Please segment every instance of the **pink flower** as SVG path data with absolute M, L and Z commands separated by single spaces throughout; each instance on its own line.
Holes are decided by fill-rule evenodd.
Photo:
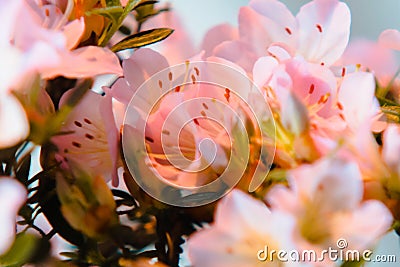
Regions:
M 89 90 L 69 115 L 60 131 L 60 135 L 54 136 L 51 141 L 58 146 L 59 161 L 63 162 L 63 166 L 72 168 L 78 167 L 93 175 L 103 175 L 107 181 L 111 178 L 114 186 L 118 186 L 118 181 L 117 168 L 120 167 L 119 148 L 119 132 L 116 125 L 112 103 L 112 98 L 107 90 L 104 96 Z M 61 99 L 61 106 L 72 92 L 66 93 Z
M 128 103 L 133 95 L 142 100 L 133 107 L 139 114 L 143 114 L 142 119 L 146 124 L 145 138 L 150 159 L 146 164 L 156 170 L 161 176 L 175 185 L 190 187 L 204 185 L 216 179 L 224 170 L 227 164 L 229 155 L 227 151 L 230 147 L 229 134 L 233 123 L 229 116 L 233 111 L 226 108 L 220 109 L 219 100 L 229 105 L 225 91 L 206 84 L 196 84 L 195 80 L 202 70 L 193 70 L 186 73 L 176 73 L 171 69 L 170 73 L 160 80 L 151 80 L 145 83 L 152 75 L 164 69 L 169 67 L 165 58 L 156 52 L 149 49 L 139 49 L 131 57 L 123 62 L 124 72 L 124 78 L 117 81 L 110 91 L 114 97 L 124 103 Z M 191 77 L 193 84 L 175 88 L 170 92 L 161 98 L 157 104 L 158 94 L 163 87 L 167 87 L 174 83 L 174 77 L 182 79 L 181 75 Z M 236 96 L 232 94 L 231 105 L 235 106 Z M 144 82 L 146 90 L 137 91 Z M 150 116 L 146 119 L 146 112 L 151 110 Z M 212 121 L 213 119 L 223 124 L 222 126 Z M 131 138 L 140 139 L 140 135 Z M 201 103 L 195 99 L 203 99 Z M 151 63 L 147 58 L 152 58 Z M 141 169 L 147 167 L 142 165 Z M 131 126 L 136 126 L 137 122 Z
M 303 249 L 313 249 L 320 251 L 329 247 L 336 247 L 336 242 L 343 237 L 348 243 L 347 249 L 354 249 L 361 250 L 373 247 L 377 239 L 388 231 L 392 222 L 392 216 L 388 209 L 380 202 L 375 200 L 363 201 L 363 185 L 361 176 L 358 166 L 354 163 L 336 158 L 324 158 L 311 165 L 303 165 L 289 172 L 289 188 L 278 185 L 267 194 L 267 199 L 273 211 L 280 211 L 292 215 L 296 222 L 296 242 Z
M 241 8 L 239 16 L 239 40 L 225 42 L 218 46 L 214 50 L 214 55 L 225 58 L 242 66 L 246 71 L 250 71 L 255 61 L 260 57 L 268 54 L 267 49 L 272 45 L 280 46 L 289 52 L 291 56 L 300 55 L 310 62 L 330 66 L 340 57 L 345 49 L 348 42 L 350 31 L 350 12 L 346 4 L 335 0 L 315 0 L 303 6 L 295 18 L 285 5 L 275 0 L 262 1 L 260 0 L 254 0 L 249 3 L 249 6 Z
M 375 42 L 366 40 L 358 40 L 350 43 L 348 47 L 340 60 L 340 65 L 353 65 L 358 64 L 361 71 L 369 71 L 373 73 L 378 82 L 381 87 L 387 87 L 394 76 L 398 68 L 396 60 L 395 55 L 391 50 L 384 46 L 380 43 Z
M 68 23 L 68 17 L 71 10 L 72 6 L 68 5 L 64 15 L 56 5 L 41 5 L 32 0 L 18 0 L 13 9 L 14 13 L 10 16 L 6 16 L 8 23 L 8 27 L 3 36 L 6 43 L 18 56 L 21 60 L 14 63 L 18 71 L 18 76 L 32 72 L 40 72 L 44 78 L 53 78 L 59 75 L 73 78 L 78 77 L 87 77 L 99 74 L 110 73 L 121 74 L 121 69 L 119 65 L 118 58 L 110 51 L 104 48 L 96 47 L 84 47 L 76 49 L 85 27 L 83 20 L 75 20 Z
M 279 212 L 271 212 L 264 203 L 253 198 L 239 190 L 233 190 L 230 194 L 225 197 L 218 205 L 215 216 L 214 223 L 210 227 L 200 231 L 189 237 L 189 243 L 188 247 L 190 260 L 193 265 L 197 267 L 215 267 L 230 266 L 234 267 L 272 266 L 297 266 L 301 264 L 293 262 L 282 262 L 277 259 L 272 260 L 269 257 L 266 262 L 259 260 L 256 253 L 268 246 L 269 251 L 274 250 L 278 251 L 281 249 L 289 251 L 295 248 L 292 239 L 292 234 L 294 230 L 294 221 L 291 217 Z
M 113 73 L 120 74 L 121 70 L 117 57 L 110 51 L 104 48 L 96 47 L 84 47 L 75 49 L 84 30 L 83 20 L 68 21 L 69 12 L 72 7 L 68 5 L 64 15 L 57 6 L 49 4 L 43 5 L 31 0 L 17 0 L 15 1 L 1 1 L 0 15 L 2 27 L 0 35 L 0 50 L 2 61 L 0 68 L 0 79 L 2 83 L 0 90 L 1 105 L 0 118 L 0 126 L 4 129 L 0 136 L 0 147 L 9 147 L 25 139 L 29 132 L 28 121 L 22 107 L 10 92 L 12 90 L 29 90 L 31 84 L 27 84 L 38 72 L 43 78 L 53 78 L 59 75 L 73 78 L 80 77 L 87 77 L 104 73 Z
M 13 242 L 15 237 L 16 227 L 16 217 L 19 210 L 26 200 L 27 193 L 25 188 L 16 180 L 8 177 L 0 177 L 0 239 L 0 255 L 4 254 L 10 247 Z

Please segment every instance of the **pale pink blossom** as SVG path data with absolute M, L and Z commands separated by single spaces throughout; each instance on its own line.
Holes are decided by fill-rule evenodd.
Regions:
M 350 43 L 339 62 L 340 65 L 358 65 L 358 68 L 363 71 L 368 71 L 373 73 L 378 82 L 379 86 L 384 87 L 388 86 L 391 81 L 396 73 L 398 67 L 398 63 L 396 59 L 395 54 L 388 48 L 384 46 L 380 43 L 366 40 L 357 40 Z
M 229 105 L 226 91 L 204 84 L 196 84 L 195 80 L 202 70 L 187 70 L 187 73 L 176 73 L 172 70 L 159 80 L 148 80 L 152 75 L 164 69 L 169 67 L 167 60 L 156 52 L 149 49 L 139 49 L 131 57 L 123 62 L 124 72 L 124 78 L 119 79 L 110 90 L 114 97 L 124 103 L 128 103 L 134 94 L 137 99 L 141 99 L 134 108 L 140 114 L 144 113 L 142 120 L 146 120 L 146 130 L 145 135 L 150 161 L 146 164 L 152 166 L 166 180 L 180 186 L 198 186 L 203 185 L 217 178 L 224 170 L 228 161 L 228 151 L 230 147 L 229 134 L 233 123 L 229 117 L 233 110 L 222 109 L 214 102 L 221 101 Z M 193 84 L 174 88 L 157 102 L 158 96 L 163 87 L 167 87 L 174 83 L 174 77 L 181 78 L 185 75 L 193 80 Z M 235 106 L 235 95 L 231 95 L 232 106 Z M 222 124 L 222 126 L 206 117 L 209 116 Z M 137 91 L 144 82 L 145 90 Z M 151 110 L 150 116 L 146 119 L 146 112 Z M 202 103 L 195 100 L 202 97 Z M 151 63 L 147 58 L 152 58 Z M 141 138 L 139 136 L 129 138 Z
M 290 251 L 295 248 L 292 238 L 295 221 L 291 217 L 279 212 L 271 212 L 265 204 L 238 190 L 233 190 L 218 204 L 213 224 L 209 227 L 196 233 L 189 237 L 189 243 L 188 248 L 190 260 L 194 267 L 221 267 L 225 266 L 240 267 L 266 266 L 302 266 L 297 262 L 282 262 L 275 258 L 273 260 L 269 258 L 265 261 L 258 260 L 257 252 L 268 246 L 269 251 L 274 250 L 278 251 L 281 249 L 286 251 Z
M 9 249 L 13 242 L 15 237 L 16 229 L 16 217 L 19 210 L 26 200 L 27 192 L 23 185 L 14 179 L 7 177 L 0 177 L 0 240 L 0 255 L 4 254 Z
M 324 158 L 311 165 L 303 165 L 289 172 L 289 188 L 279 185 L 275 187 L 268 193 L 266 198 L 273 212 L 278 211 L 292 215 L 296 222 L 296 232 L 295 237 L 297 245 L 303 249 L 314 249 L 319 252 L 330 247 L 335 247 L 338 240 L 344 238 L 348 243 L 347 249 L 354 249 L 361 250 L 373 248 L 379 238 L 389 231 L 392 223 L 392 215 L 382 202 L 374 200 L 363 201 L 363 184 L 360 170 L 355 163 L 337 158 Z
M 247 7 L 242 7 L 239 14 L 239 40 L 227 41 L 221 44 L 214 49 L 214 55 L 225 58 L 242 66 L 246 71 L 250 72 L 253 65 L 257 58 L 268 55 L 267 49 L 272 45 L 280 46 L 286 50 L 292 56 L 300 55 L 310 62 L 329 66 L 339 59 L 345 49 L 348 42 L 350 31 L 350 11 L 345 3 L 335 0 L 315 0 L 304 5 L 295 18 L 284 4 L 278 1 L 274 0 L 263 1 L 259 0 L 252 0 Z
M 0 35 L 0 50 L 2 61 L 0 68 L 0 78 L 2 82 L 0 93 L 1 100 L 0 125 L 4 130 L 1 135 L 0 147 L 8 147 L 16 144 L 26 138 L 29 132 L 28 121 L 22 107 L 10 92 L 14 90 L 29 90 L 31 85 L 26 83 L 38 74 L 45 78 L 53 78 L 60 75 L 72 78 L 81 77 L 87 77 L 104 73 L 113 73 L 120 74 L 121 70 L 118 59 L 112 52 L 104 48 L 96 47 L 85 47 L 76 49 L 85 26 L 83 20 L 76 20 L 68 22 L 70 3 L 67 7 L 64 15 L 56 5 L 38 3 L 32 0 L 18 0 L 14 1 L 1 1 L 0 15 L 2 27 Z M 14 123 L 9 123 L 11 119 Z
M 107 181 L 111 179 L 114 186 L 118 186 L 118 178 L 117 169 L 121 166 L 119 154 L 119 130 L 116 125 L 111 96 L 107 90 L 104 96 L 89 90 L 71 112 L 66 120 L 60 130 L 60 134 L 52 138 L 52 142 L 58 147 L 58 158 L 64 168 L 70 168 L 78 167 L 93 175 L 103 175 Z M 65 93 L 61 99 L 61 107 L 73 91 Z

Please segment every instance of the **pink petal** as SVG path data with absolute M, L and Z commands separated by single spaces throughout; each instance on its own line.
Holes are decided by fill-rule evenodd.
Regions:
M 301 196 L 307 197 L 317 203 L 321 203 L 322 207 L 327 211 L 337 211 L 354 209 L 359 203 L 362 198 L 362 186 L 361 175 L 357 165 L 354 163 L 338 159 L 326 159 L 320 160 L 311 165 L 304 165 L 290 172 L 292 184 L 302 200 Z
M 370 122 L 373 115 L 376 114 L 378 108 L 375 100 L 375 81 L 372 73 L 358 72 L 346 75 L 343 80 L 338 95 L 338 100 L 343 107 L 343 114 L 349 127 L 354 130 L 360 127 L 362 124 Z M 353 100 L 357 99 L 357 101 Z
M 157 43 L 151 46 L 156 50 L 159 51 L 165 56 L 171 66 L 172 65 L 183 63 L 191 57 L 196 53 L 193 43 L 188 32 L 186 31 L 185 26 L 178 15 L 175 11 L 170 11 L 168 12 L 164 12 L 158 15 L 151 18 L 143 24 L 143 30 L 164 27 L 172 28 L 175 31 L 169 37 L 161 42 Z
M 123 62 L 124 76 L 128 84 L 134 92 L 148 79 L 153 75 L 162 70 L 170 66 L 169 65 L 165 57 L 158 53 L 150 49 L 145 48 L 135 51 L 131 57 Z
M 205 51 L 205 57 L 211 56 L 213 53 L 214 48 L 221 43 L 225 41 L 228 41 L 237 40 L 239 37 L 238 29 L 228 24 L 222 24 L 217 26 L 216 26 L 209 30 L 206 34 L 204 38 L 201 46 L 203 51 Z
M 382 156 L 387 165 L 389 166 L 399 174 L 400 174 L 400 161 L 399 163 L 400 155 L 400 128 L 399 126 L 394 124 L 390 124 L 385 131 L 383 137 L 383 143 Z
M 345 214 L 338 214 L 332 219 L 333 229 L 333 236 L 338 239 L 345 238 L 349 245 L 349 249 L 359 249 L 357 250 L 369 249 L 374 246 L 377 242 L 385 233 L 389 231 L 393 220 L 391 213 L 384 204 L 378 201 L 372 200 L 365 202 L 357 209 L 351 213 Z
M 71 52 L 65 52 L 60 54 L 61 58 L 61 63 L 55 67 L 44 70 L 42 74 L 43 77 L 49 79 L 61 75 L 71 78 L 76 78 L 89 77 L 101 74 L 113 74 L 122 75 L 122 70 L 120 66 L 119 61 L 116 55 L 108 49 L 94 46 L 88 46 L 86 47 L 79 48 Z
M 84 33 L 85 25 L 83 18 L 69 22 L 67 25 L 64 26 L 63 31 L 67 41 L 66 48 L 70 50 L 74 48 L 78 45 L 83 33 Z
M 238 65 L 246 71 L 246 72 L 251 73 L 254 64 L 258 57 L 252 51 L 250 46 L 240 41 L 226 41 L 215 47 L 214 52 L 214 56 L 217 57 L 223 58 L 232 62 Z
M 282 43 L 286 44 L 290 47 L 294 47 L 296 43 L 296 35 L 297 31 L 296 22 L 294 17 L 284 4 L 278 1 L 272 0 L 263 1 L 259 0 L 254 0 L 250 2 L 249 7 L 241 7 L 239 14 L 239 31 L 241 40 L 252 46 L 253 49 L 257 56 L 265 55 L 266 50 L 272 43 Z
M 106 94 L 101 101 L 99 105 L 100 113 L 103 119 L 105 131 L 107 134 L 107 138 L 109 149 L 112 165 L 111 177 L 112 179 L 112 184 L 114 187 L 118 187 L 119 181 L 117 169 L 118 169 L 119 149 L 119 132 L 115 123 L 114 115 L 111 111 L 113 110 L 112 103 L 112 98 L 108 90 L 106 90 Z
M 13 146 L 22 141 L 28 136 L 29 132 L 29 126 L 27 117 L 25 112 L 22 106 L 18 100 L 12 95 L 6 94 L 0 94 L 0 128 L 2 129 L 0 132 L 0 148 L 4 148 Z
M 365 71 L 369 71 L 373 72 L 378 80 L 380 86 L 386 87 L 396 73 L 398 67 L 396 62 L 395 55 L 391 50 L 375 42 L 370 41 L 366 40 L 358 40 L 350 43 L 343 55 L 340 63 L 343 65 L 360 64 L 361 70 Z
M 275 58 L 271 57 L 262 57 L 258 59 L 254 65 L 253 72 L 253 78 L 254 82 L 259 88 L 263 88 L 264 85 L 268 82 L 271 77 L 273 73 L 273 70 L 277 67 L 278 63 L 278 62 Z
M 17 181 L 8 177 L 0 177 L 0 239 L 0 255 L 4 254 L 7 251 L 14 240 L 15 235 L 16 221 L 16 216 L 20 208 L 25 201 L 27 193 L 25 187 Z
M 400 32 L 397 30 L 392 29 L 388 29 L 381 33 L 379 40 L 380 44 L 388 48 L 396 50 L 400 50 Z
M 331 65 L 340 58 L 346 47 L 349 39 L 350 31 L 350 22 L 351 18 L 349 9 L 345 3 L 334 0 L 315 0 L 303 6 L 296 17 L 299 27 L 299 42 L 298 53 L 305 57 L 308 60 L 315 63 L 323 63 L 328 66 Z

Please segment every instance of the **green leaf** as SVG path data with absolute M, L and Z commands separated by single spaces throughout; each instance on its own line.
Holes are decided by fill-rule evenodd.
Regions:
M 382 112 L 386 115 L 388 120 L 396 123 L 400 122 L 400 107 L 398 106 L 386 106 L 386 105 L 381 107 Z
M 16 235 L 16 238 L 12 246 L 6 254 L 0 256 L 0 266 L 8 266 L 10 267 L 15 266 L 21 266 L 28 262 L 33 255 L 35 248 L 38 243 L 38 238 L 34 235 L 26 233 L 21 233 Z
M 93 15 L 100 15 L 108 18 L 112 20 L 114 24 L 115 22 L 116 24 L 119 18 L 122 14 L 124 10 L 121 6 L 107 6 L 109 7 L 100 8 L 96 8 L 86 12 L 84 13 L 88 16 Z
M 118 43 L 114 45 L 111 49 L 114 53 L 115 52 L 127 49 L 143 47 L 144 46 L 158 42 L 163 40 L 173 33 L 174 30 L 167 28 L 158 28 L 140 32 L 136 34 L 134 34 L 124 39 Z
M 118 0 L 106 0 L 106 3 L 107 7 L 112 6 L 120 6 L 120 1 Z

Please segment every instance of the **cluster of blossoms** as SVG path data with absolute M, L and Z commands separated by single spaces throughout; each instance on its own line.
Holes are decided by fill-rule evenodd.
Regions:
M 251 266 L 266 265 L 256 255 L 266 245 L 274 250 L 297 251 L 313 250 L 318 253 L 336 246 L 339 239 L 347 240 L 346 250 L 372 250 L 386 233 L 396 228 L 400 219 L 400 95 L 394 50 L 400 50 L 400 32 L 392 30 L 383 31 L 378 42 L 354 42 L 349 45 L 351 14 L 346 4 L 337 0 L 314 0 L 303 6 L 296 17 L 278 0 L 253 0 L 240 9 L 238 27 L 223 24 L 210 29 L 199 48 L 195 47 L 175 14 L 154 9 L 155 1 L 79 1 L 1 0 L 0 17 L 2 23 L 0 50 L 3 59 L 0 68 L 0 167 L 0 255 L 6 255 L 14 241 L 16 216 L 25 218 L 21 208 L 37 203 L 57 234 L 78 247 L 90 244 L 87 240 L 99 242 L 95 251 L 107 242 L 114 242 L 116 256 L 108 252 L 100 253 L 87 264 L 110 266 L 106 255 L 119 260 L 119 266 L 150 266 L 147 260 L 132 261 L 126 254 L 129 246 L 142 248 L 153 243 L 160 254 L 150 254 L 167 264 L 175 267 L 173 231 L 165 226 L 165 235 L 142 246 L 123 238 L 128 228 L 132 231 L 147 213 L 159 220 L 156 225 L 144 224 L 143 231 L 150 236 L 150 227 L 162 232 L 167 206 L 145 195 L 142 190 L 190 200 L 235 186 L 222 200 L 198 210 L 171 211 L 190 217 L 189 225 L 209 221 L 207 212 L 213 214 L 213 222 L 204 229 L 182 232 L 188 239 L 188 255 L 193 266 Z M 41 172 L 33 178 L 21 178 L 28 142 L 42 147 Z M 125 57 L 117 51 L 147 45 L 143 39 L 144 33 L 158 41 L 154 30 L 166 27 L 175 28 L 173 35 L 151 48 L 138 48 Z M 335 262 L 326 259 L 321 262 L 268 262 L 275 266 L 335 266 Z M 116 32 L 125 18 L 142 32 L 125 39 Z M 101 74 L 114 74 L 115 82 L 90 90 L 92 79 Z M 125 222 L 119 207 L 129 201 L 135 208 L 128 216 L 134 223 Z M 163 183 L 153 183 L 149 177 L 156 172 Z M 215 183 L 215 192 L 205 191 L 202 186 Z M 59 211 L 55 213 L 47 199 L 54 199 Z M 79 254 L 78 260 L 87 260 L 89 254 Z M 220 72 L 215 66 L 224 66 L 230 71 Z M 221 86 L 201 81 L 220 81 Z M 53 216 L 62 216 L 63 222 L 54 220 Z M 263 178 L 254 186 L 255 176 Z M 126 201 L 115 201 L 116 195 Z M 136 21 L 128 15 L 133 11 Z

